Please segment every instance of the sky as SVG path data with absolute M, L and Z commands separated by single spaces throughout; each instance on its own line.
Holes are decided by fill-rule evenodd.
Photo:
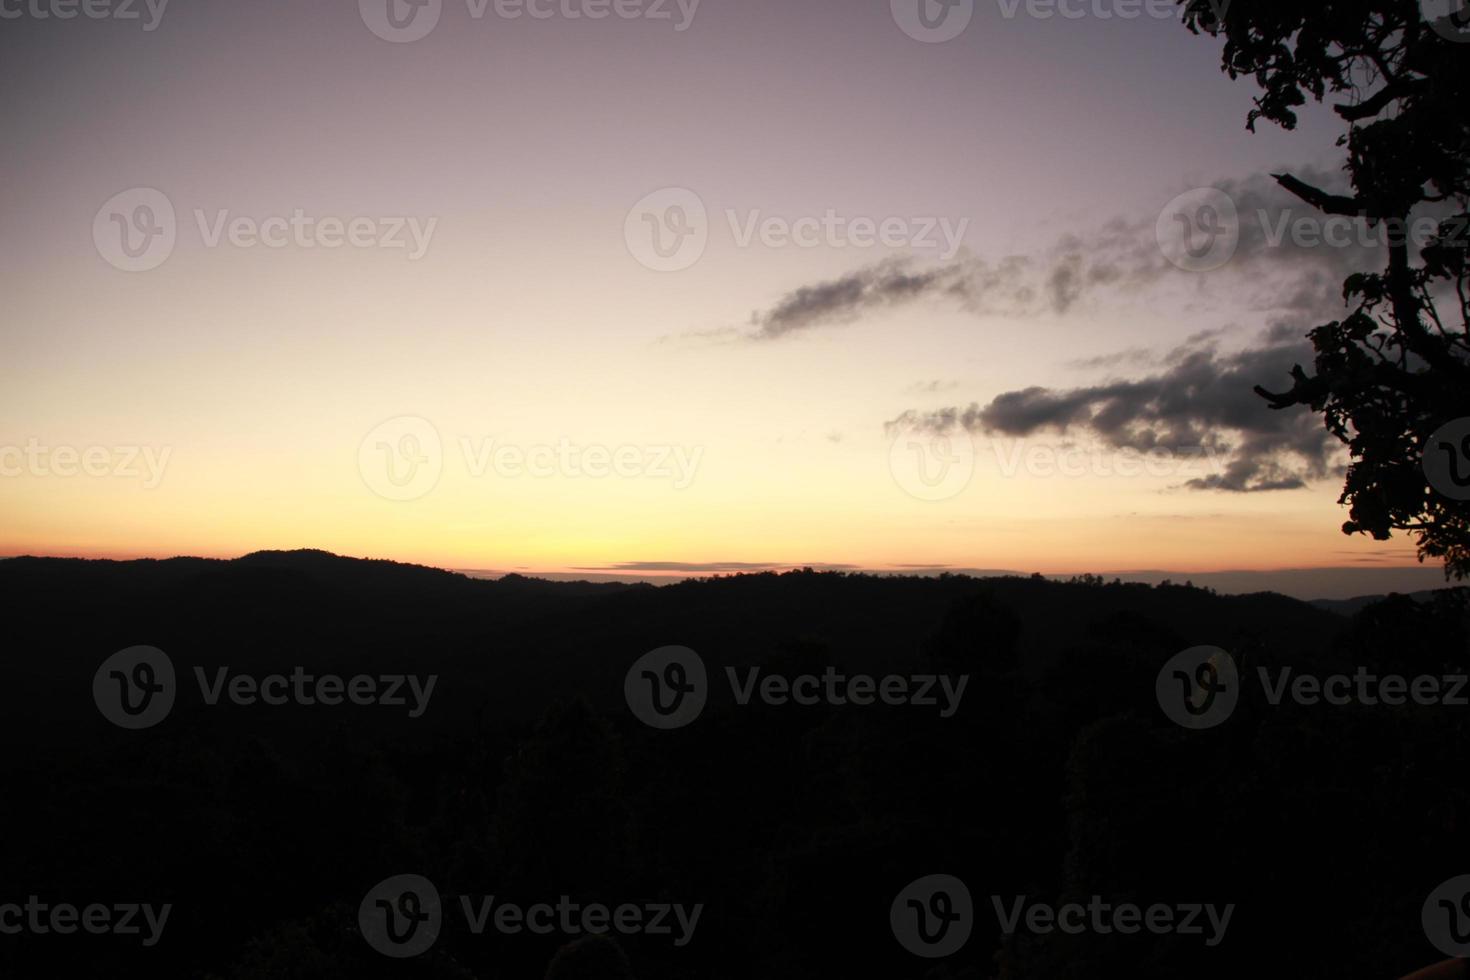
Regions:
M 457 568 L 556 573 L 671 573 L 798 564 L 877 569 L 975 568 L 1051 572 L 1414 567 L 1412 543 L 1342 536 L 1340 453 L 1310 417 L 1273 414 L 1251 393 L 1309 355 L 1305 330 L 1341 314 L 1341 278 L 1379 255 L 1355 228 L 1325 245 L 1268 174 L 1289 170 L 1329 185 L 1341 179 L 1334 116 L 1313 109 L 1295 132 L 1245 130 L 1253 87 L 1219 71 L 1219 40 L 1191 35 L 1163 3 L 1132 0 L 960 0 L 952 10 L 921 0 L 479 0 L 271 2 L 0 0 L 0 286 L 6 356 L 0 363 L 0 553 L 102 557 L 233 556 L 260 549 L 308 547 Z

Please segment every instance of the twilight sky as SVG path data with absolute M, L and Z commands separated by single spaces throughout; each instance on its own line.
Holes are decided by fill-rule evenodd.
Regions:
M 1335 454 L 1311 419 L 1273 416 L 1249 393 L 1300 359 L 1304 330 L 1335 315 L 1342 275 L 1376 258 L 1371 247 L 1279 240 L 1277 220 L 1301 218 L 1265 176 L 1282 168 L 1335 180 L 1337 125 L 1319 110 L 1295 133 L 1243 128 L 1253 87 L 1220 74 L 1218 44 L 1126 0 L 1074 0 L 1066 17 L 1035 1 L 976 0 L 968 27 L 944 44 L 917 40 L 915 0 L 561 0 L 524 4 L 448 0 L 419 9 L 390 0 L 114 3 L 62 20 L 55 0 L 0 0 L 0 226 L 5 353 L 0 369 L 0 553 L 108 556 L 218 555 L 305 546 L 461 568 L 654 571 L 737 563 L 1098 571 L 1155 568 L 1183 571 L 1413 565 L 1411 545 L 1342 537 Z M 1239 245 L 1224 264 L 1169 252 L 1178 195 L 1213 186 L 1239 209 Z M 1219 198 L 1202 189 L 1185 200 L 1190 215 Z

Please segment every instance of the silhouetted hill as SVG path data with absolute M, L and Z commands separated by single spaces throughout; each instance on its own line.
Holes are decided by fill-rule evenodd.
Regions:
M 925 975 L 888 931 L 888 904 L 906 883 L 942 868 L 977 887 L 975 935 L 945 976 L 1111 976 L 1236 976 L 1266 950 L 1312 934 L 1310 963 L 1389 970 L 1412 960 L 1423 884 L 1403 868 L 1457 867 L 1458 813 L 1470 813 L 1470 797 L 1451 779 L 1464 713 L 1270 705 L 1251 677 L 1256 668 L 1450 670 L 1466 649 L 1464 592 L 1368 604 L 1349 616 L 1274 594 L 1223 596 L 1195 587 L 1029 577 L 905 577 L 802 570 L 689 580 L 665 587 L 479 578 L 418 566 L 300 551 L 255 553 L 236 560 L 100 561 L 24 558 L 0 561 L 0 589 L 12 614 L 0 716 L 6 741 L 0 863 L 17 894 L 129 896 L 174 905 L 170 939 L 147 951 L 105 943 L 0 943 L 0 974 L 10 977 L 535 977 L 599 961 L 639 977 Z M 376 882 L 406 871 L 426 875 L 448 894 L 704 903 L 698 940 L 680 948 L 648 934 L 564 949 L 571 937 L 473 935 L 457 924 L 405 974 L 358 936 L 357 905 Z M 1216 897 L 1241 904 L 1232 944 L 1205 952 L 1198 944 L 1118 945 L 1118 937 L 1006 939 L 986 910 L 990 893 L 1054 899 L 1093 894 Z M 728 678 L 758 676 L 937 677 L 966 686 L 951 705 L 741 702 Z M 1165 717 L 1155 687 L 1166 660 L 1198 644 L 1229 650 L 1242 669 L 1239 707 L 1220 728 L 1188 732 Z M 669 732 L 646 725 L 624 689 L 635 660 L 668 644 L 692 648 L 707 670 L 707 704 L 693 723 Z M 236 703 L 228 682 L 295 674 L 434 680 L 429 695 L 409 704 Z M 116 652 L 143 643 L 165 652 L 177 676 L 177 700 L 155 725 L 134 731 L 116 725 L 114 687 L 132 675 L 98 669 Z M 1280 879 L 1283 867 L 1312 876 L 1349 916 L 1307 910 Z M 1400 750 L 1421 747 L 1408 769 Z

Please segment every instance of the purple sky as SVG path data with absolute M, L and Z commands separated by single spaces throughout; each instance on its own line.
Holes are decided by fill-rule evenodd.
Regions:
M 1307 328 L 1333 315 L 1329 296 L 1357 252 L 1273 246 L 1243 232 L 1240 253 L 1216 270 L 1186 273 L 1165 262 L 1153 229 L 1166 204 L 1191 188 L 1223 188 L 1242 209 L 1279 208 L 1265 174 L 1336 169 L 1331 114 L 1313 111 L 1296 133 L 1244 131 L 1253 88 L 1220 74 L 1217 44 L 1126 0 L 1087 0 L 1048 18 L 1044 3 L 976 2 L 967 29 L 944 44 L 909 37 L 913 1 L 558 1 L 515 19 L 445 0 L 428 35 L 404 44 L 379 38 L 386 1 L 134 4 L 139 17 L 55 17 L 55 0 L 0 2 L 0 168 L 0 286 L 7 298 L 0 445 L 154 450 L 159 478 L 70 478 L 32 462 L 0 488 L 0 553 L 217 554 L 302 545 L 453 566 L 561 571 L 641 561 L 915 565 L 1067 571 L 1406 565 L 1413 549 L 1341 537 L 1334 458 L 1310 429 L 1257 421 L 1231 384 L 1277 380 Z M 670 188 L 699 205 L 703 253 L 667 272 L 637 238 L 647 199 L 667 219 Z M 403 418 L 426 420 L 438 440 L 434 486 L 400 494 L 365 471 L 364 453 L 402 451 Z M 172 249 L 139 272 L 102 240 L 136 217 L 142 188 L 174 211 Z M 564 454 L 539 476 L 488 461 L 500 446 L 629 449 L 627 473 L 597 478 Z M 904 432 L 957 441 L 964 481 L 938 490 L 905 470 Z M 1033 388 L 1131 418 L 1113 433 L 1038 424 Z M 1109 455 L 1137 448 L 1138 422 L 1171 451 L 1192 438 L 1210 452 L 1145 475 L 1118 475 Z M 861 230 L 888 222 L 902 241 L 866 245 Z M 780 236 L 827 221 L 808 248 Z M 361 241 L 328 246 L 361 219 Z

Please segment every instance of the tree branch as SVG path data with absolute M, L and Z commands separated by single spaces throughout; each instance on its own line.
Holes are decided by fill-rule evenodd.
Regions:
M 1367 214 L 1368 210 L 1360 199 L 1338 195 L 1333 195 L 1307 184 L 1290 174 L 1271 174 L 1278 184 L 1299 198 L 1326 214 L 1346 216 L 1357 216 Z

